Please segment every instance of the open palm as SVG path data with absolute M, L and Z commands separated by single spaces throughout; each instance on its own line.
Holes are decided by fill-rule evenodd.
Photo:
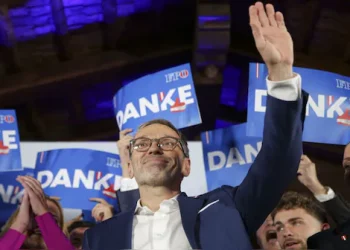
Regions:
M 294 60 L 293 47 L 293 42 L 291 37 L 285 26 L 283 14 L 279 12 L 275 12 L 274 7 L 270 4 L 266 5 L 266 12 L 263 5 L 261 2 L 257 2 L 255 5 L 251 6 L 249 10 L 250 20 L 250 24 L 257 48 L 265 63 L 268 67 L 273 66 L 277 64 L 292 65 Z

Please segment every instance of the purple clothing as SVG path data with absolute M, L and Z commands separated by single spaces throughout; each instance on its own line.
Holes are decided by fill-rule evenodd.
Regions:
M 53 250 L 57 249 L 58 250 L 73 250 L 75 249 L 59 227 L 58 226 L 52 216 L 49 212 L 35 218 L 38 225 L 42 234 L 44 241 L 48 249 Z M 15 230 L 9 229 L 5 235 L 0 239 L 0 250 L 16 250 L 20 249 L 26 238 L 26 236 Z

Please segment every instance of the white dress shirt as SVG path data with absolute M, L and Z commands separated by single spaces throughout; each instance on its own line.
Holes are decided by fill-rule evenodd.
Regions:
M 181 218 L 179 205 L 177 200 L 177 196 L 161 202 L 159 210 L 153 213 L 148 207 L 144 206 L 142 207 L 139 200 L 136 206 L 133 224 L 133 230 L 132 249 L 179 249 L 192 249 L 183 228 Z
M 139 200 L 136 206 L 133 224 L 132 249 L 174 249 L 178 250 L 183 249 L 192 249 L 182 226 L 181 216 L 177 197 L 173 197 L 172 199 L 163 201 L 160 205 L 160 209 L 154 213 L 146 206 L 142 207 Z M 281 100 L 288 101 L 294 101 L 301 97 L 301 78 L 299 74 L 294 74 L 293 78 L 283 81 L 278 82 L 269 80 L 268 77 L 266 78 L 267 86 L 267 91 L 269 95 Z M 138 189 L 138 185 L 135 178 L 122 178 L 121 180 L 120 191 L 123 192 L 131 190 Z
M 328 193 L 324 194 L 315 195 L 315 198 L 320 202 L 325 202 L 330 200 L 334 198 L 335 198 L 335 194 L 333 190 L 329 187 L 326 187 L 327 191 L 327 192 Z

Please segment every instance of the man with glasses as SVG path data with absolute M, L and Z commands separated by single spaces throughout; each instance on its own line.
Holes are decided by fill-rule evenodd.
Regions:
M 191 167 L 187 142 L 179 131 L 170 122 L 163 120 L 154 120 L 141 125 L 130 143 L 129 151 L 130 161 L 130 177 L 134 177 L 140 189 L 129 192 L 140 194 L 140 199 L 136 200 L 127 210 L 99 224 L 85 232 L 83 249 L 238 249 L 242 250 L 251 249 L 250 238 L 255 236 L 257 230 L 276 205 L 285 190 L 296 175 L 302 151 L 302 111 L 304 102 L 301 93 L 300 76 L 292 73 L 293 55 L 293 45 L 292 40 L 284 25 L 283 16 L 280 12 L 275 12 L 272 5 L 266 5 L 266 12 L 262 3 L 258 2 L 249 9 L 252 31 L 258 49 L 269 69 L 268 83 L 268 94 L 262 147 L 246 178 L 239 187 L 224 186 L 195 198 L 189 197 L 180 190 L 182 179 L 189 175 Z

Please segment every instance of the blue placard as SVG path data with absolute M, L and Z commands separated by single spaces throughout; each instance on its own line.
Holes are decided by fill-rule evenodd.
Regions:
M 4 224 L 9 218 L 14 211 L 15 211 L 19 204 L 23 195 L 24 189 L 22 185 L 16 180 L 17 176 L 22 175 L 22 176 L 27 175 L 33 176 L 33 169 L 25 168 L 22 170 L 18 171 L 4 172 L 0 172 L 0 224 Z
M 294 67 L 293 71 L 301 75 L 302 81 L 302 88 L 310 94 L 306 111 L 306 119 L 304 124 L 303 141 L 320 143 L 337 144 L 346 145 L 350 140 L 350 78 L 333 73 L 317 70 L 308 69 L 304 68 Z M 266 98 L 267 94 L 266 87 L 266 79 L 268 72 L 266 65 L 257 63 L 251 63 L 249 73 L 248 111 L 247 126 L 247 135 L 252 136 L 262 136 L 263 128 L 263 123 L 266 107 Z
M 117 122 L 120 130 L 131 128 L 135 131 L 141 124 L 150 120 L 162 118 L 171 122 L 178 129 L 187 127 L 201 123 L 201 118 L 194 86 L 191 71 L 190 64 L 185 64 L 168 69 L 151 74 L 138 79 L 121 88 L 114 97 L 113 102 Z
M 0 172 L 10 171 L 14 171 L 23 170 L 21 160 L 19 132 L 17 123 L 17 119 L 15 110 L 0 110 Z
M 42 183 L 42 187 L 47 195 L 52 196 L 61 197 L 60 201 L 63 208 L 68 208 L 88 210 L 92 210 L 96 203 L 88 200 L 91 198 L 102 198 L 112 205 L 116 205 L 116 191 L 119 187 L 122 174 L 119 155 L 86 149 L 61 149 L 57 150 L 46 151 L 38 153 L 36 164 L 35 173 L 36 178 Z
M 208 190 L 210 191 L 223 185 L 237 186 L 241 184 L 256 156 L 261 148 L 262 142 L 262 138 L 248 137 L 246 135 L 246 124 L 241 124 L 235 125 L 226 128 L 209 131 L 201 133 L 201 137 L 203 148 L 203 152 L 205 168 L 206 178 Z

